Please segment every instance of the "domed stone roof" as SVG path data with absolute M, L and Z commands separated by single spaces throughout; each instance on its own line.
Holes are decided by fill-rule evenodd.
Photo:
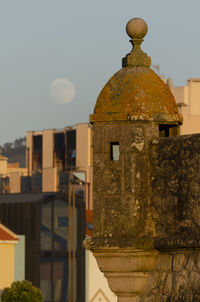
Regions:
M 169 88 L 155 72 L 149 68 L 150 63 L 150 58 L 140 49 L 140 45 L 143 40 L 141 38 L 147 33 L 147 26 L 145 21 L 139 18 L 136 18 L 129 21 L 127 25 L 127 32 L 129 36 L 134 37 L 131 41 L 134 46 L 133 51 L 123 59 L 123 63 L 124 67 L 114 74 L 101 91 L 98 97 L 94 111 L 94 114 L 90 115 L 90 122 L 107 121 L 123 121 L 127 120 L 138 121 L 150 121 L 167 124 L 182 124 L 182 116 L 178 113 L 178 109 L 174 98 Z

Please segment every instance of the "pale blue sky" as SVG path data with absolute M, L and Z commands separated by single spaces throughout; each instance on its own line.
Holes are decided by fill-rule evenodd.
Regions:
M 142 17 L 148 22 L 149 31 L 141 48 L 151 56 L 153 64 L 160 64 L 161 72 L 167 77 L 171 77 L 175 85 L 184 85 L 188 77 L 200 77 L 200 0 L 170 0 L 166 1 L 160 0 L 84 0 L 0 0 L 0 102 L 1 106 L 0 117 L 0 144 L 24 136 L 27 130 L 41 130 L 47 128 L 60 128 L 80 122 L 87 122 L 89 113 L 92 113 L 96 99 L 103 86 L 112 74 L 121 68 L 121 59 L 131 48 L 128 37 L 125 32 L 125 26 L 128 20 L 133 17 Z M 49 95 L 49 86 L 56 78 L 68 78 L 75 84 L 76 94 L 74 100 L 66 104 L 54 104 Z

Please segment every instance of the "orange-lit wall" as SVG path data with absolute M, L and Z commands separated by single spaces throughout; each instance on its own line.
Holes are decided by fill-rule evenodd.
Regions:
M 0 241 L 0 290 L 11 285 L 11 284 L 14 280 L 14 243 L 1 243 Z

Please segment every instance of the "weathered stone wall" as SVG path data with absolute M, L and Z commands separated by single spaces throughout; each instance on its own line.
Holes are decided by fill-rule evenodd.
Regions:
M 175 238 L 172 244 L 172 240 L 167 243 L 173 247 L 179 247 L 179 245 L 193 245 L 198 242 L 197 246 L 199 246 L 200 226 L 200 175 L 199 171 L 200 163 L 200 135 L 179 136 L 159 139 L 159 143 L 152 146 L 151 165 L 152 193 L 151 201 L 153 212 L 158 214 L 157 215 L 154 220 L 156 221 L 156 230 L 157 236 L 162 238 L 164 237 Z M 167 244 L 166 240 L 160 239 L 158 238 L 155 244 L 158 249 L 161 244 L 161 246 Z M 186 238 L 195 241 L 188 243 L 180 242 L 182 237 L 186 240 Z M 176 243 L 176 237 L 179 242 Z
M 97 123 L 93 126 L 94 134 L 94 153 L 93 157 L 94 161 L 94 236 L 96 246 L 109 246 L 128 247 L 132 246 L 139 247 L 152 247 L 152 238 L 154 235 L 154 228 L 150 213 L 150 175 L 149 142 L 153 139 L 158 137 L 158 126 L 150 123 L 142 123 L 135 124 L 131 122 L 121 123 Z M 119 160 L 111 160 L 110 155 L 110 146 L 111 142 L 119 142 L 120 155 Z
M 154 247 L 160 251 L 155 267 L 148 277 L 145 291 L 139 299 L 137 300 L 141 302 L 156 302 L 164 301 L 181 302 L 200 301 L 200 175 L 199 171 L 200 163 L 200 135 L 190 135 L 167 138 L 163 138 L 153 144 L 151 150 L 151 176 L 152 186 L 151 206 L 156 228 L 156 236 L 154 239 Z
M 200 302 L 200 254 L 199 250 L 185 250 L 181 251 L 177 250 L 172 252 L 161 253 L 158 258 L 154 269 L 148 277 L 147 281 L 146 288 L 140 298 L 138 298 L 138 302 Z

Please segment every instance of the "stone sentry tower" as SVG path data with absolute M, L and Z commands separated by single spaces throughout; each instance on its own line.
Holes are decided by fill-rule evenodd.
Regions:
M 147 25 L 145 21 L 139 18 L 134 18 L 127 23 L 126 30 L 131 39 L 133 50 L 122 59 L 122 68 L 115 74 L 111 78 L 104 87 L 97 100 L 94 112 L 90 117 L 90 121 L 93 125 L 93 140 L 94 152 L 93 156 L 94 176 L 94 233 L 92 238 L 87 239 L 84 243 L 86 248 L 91 250 L 96 258 L 99 266 L 107 278 L 110 287 L 118 297 L 118 302 L 149 301 L 200 301 L 200 295 L 198 300 L 194 300 L 194 291 L 191 285 L 191 291 L 181 279 L 192 281 L 192 263 L 187 271 L 187 264 L 190 260 L 200 266 L 200 256 L 198 261 L 198 252 L 190 249 L 199 248 L 199 232 L 196 227 L 200 224 L 200 220 L 194 210 L 195 202 L 194 198 L 200 199 L 198 187 L 200 177 L 195 174 L 200 160 L 198 153 L 198 136 L 182 137 L 178 135 L 179 127 L 182 123 L 182 117 L 178 112 L 174 97 L 166 84 L 150 69 L 151 59 L 141 50 L 140 46 L 147 31 Z M 190 180 L 187 181 L 188 168 L 190 172 Z

